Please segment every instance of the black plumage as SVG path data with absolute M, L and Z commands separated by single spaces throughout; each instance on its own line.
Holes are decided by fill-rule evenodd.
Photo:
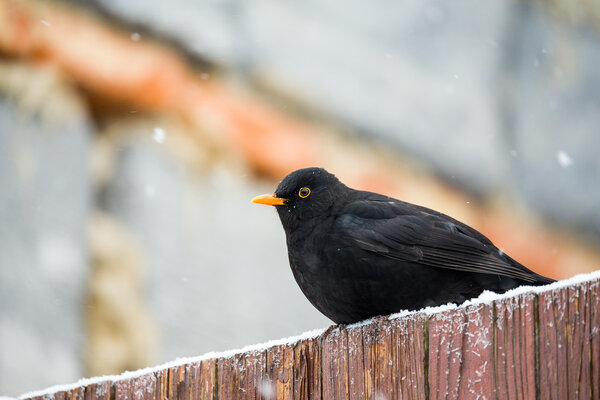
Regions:
M 442 213 L 379 194 L 348 188 L 333 175 L 320 168 L 307 168 L 293 172 L 281 181 L 274 194 L 259 196 L 252 200 L 257 203 L 275 205 L 285 231 L 290 265 L 294 276 L 303 293 L 316 308 L 336 323 L 352 323 L 369 317 L 454 302 L 459 303 L 476 296 L 485 290 L 500 292 L 522 285 L 540 285 L 553 282 L 553 280 L 534 273 L 501 251 L 486 237 L 474 229 Z

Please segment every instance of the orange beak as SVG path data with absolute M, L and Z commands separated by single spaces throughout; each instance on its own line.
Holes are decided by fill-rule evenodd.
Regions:
M 278 205 L 285 205 L 288 200 L 284 198 L 280 198 L 273 194 L 265 194 L 258 196 L 254 197 L 251 201 L 254 203 L 267 205 L 271 205 L 275 206 Z

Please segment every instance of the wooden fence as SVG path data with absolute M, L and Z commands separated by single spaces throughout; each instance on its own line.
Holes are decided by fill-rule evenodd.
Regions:
M 24 400 L 104 400 L 291 399 L 552 399 L 600 399 L 600 274 L 594 273 L 587 278 L 558 283 L 545 289 L 508 296 L 492 296 L 465 306 L 381 318 L 348 327 L 336 326 L 316 336 L 245 351 L 189 360 L 179 365 L 167 365 L 151 370 L 81 382 L 74 385 L 22 396 Z

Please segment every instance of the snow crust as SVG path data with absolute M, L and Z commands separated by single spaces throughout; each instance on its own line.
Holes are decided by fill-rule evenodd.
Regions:
M 111 375 L 80 379 L 74 383 L 62 385 L 56 385 L 42 390 L 25 393 L 18 398 L 24 399 L 51 394 L 57 392 L 71 390 L 80 387 L 105 382 L 115 382 L 143 376 L 158 371 L 186 364 L 195 363 L 208 359 L 227 358 L 242 353 L 262 351 L 274 346 L 285 345 L 291 345 L 303 340 L 312 339 L 324 333 L 327 329 L 316 329 L 299 335 L 258 344 L 251 345 L 238 349 L 221 352 L 210 352 L 199 356 L 180 358 L 167 363 L 134 371 L 128 371 L 118 375 Z M 435 307 L 429 307 L 416 311 L 404 311 L 388 316 L 390 320 L 402 318 L 418 314 L 431 315 L 474 305 L 490 305 L 492 302 L 531 293 L 537 294 L 580 284 L 587 281 L 600 280 L 600 270 L 586 274 L 582 274 L 544 286 L 522 286 L 501 294 L 485 291 L 478 297 L 457 305 L 452 303 Z M 354 328 L 370 324 L 374 319 L 369 319 L 350 325 L 346 328 Z M 0 396 L 0 400 L 16 400 L 9 398 Z
M 108 375 L 81 379 L 76 382 L 68 384 L 56 385 L 42 390 L 29 392 L 21 395 L 18 399 L 26 399 L 50 394 L 58 392 L 72 390 L 79 387 L 106 382 L 116 382 L 139 377 L 162 370 L 209 359 L 224 358 L 229 358 L 241 353 L 248 353 L 262 351 L 274 346 L 285 345 L 291 345 L 303 340 L 312 339 L 324 333 L 326 328 L 308 331 L 296 336 L 268 341 L 263 343 L 246 346 L 240 349 L 236 349 L 219 352 L 210 352 L 199 356 L 179 358 L 163 364 L 134 371 L 127 371 L 117 375 Z
M 501 294 L 496 293 L 489 291 L 484 291 L 480 296 L 466 301 L 458 305 L 454 303 L 449 303 L 444 305 L 433 307 L 429 307 L 416 311 L 402 311 L 389 316 L 390 320 L 401 318 L 416 314 L 420 314 L 431 315 L 457 309 L 461 309 L 474 305 L 490 305 L 495 301 L 516 297 L 527 294 L 537 294 L 567 287 L 575 286 L 588 281 L 600 280 L 600 269 L 589 273 L 576 275 L 570 278 L 552 283 L 547 285 L 539 286 L 521 286 Z M 367 324 L 372 320 L 368 320 L 357 323 L 361 325 Z

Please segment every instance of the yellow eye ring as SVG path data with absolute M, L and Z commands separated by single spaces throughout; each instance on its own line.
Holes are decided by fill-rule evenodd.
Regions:
M 304 198 L 308 197 L 310 194 L 311 193 L 310 188 L 306 187 L 301 187 L 298 193 L 299 197 Z

